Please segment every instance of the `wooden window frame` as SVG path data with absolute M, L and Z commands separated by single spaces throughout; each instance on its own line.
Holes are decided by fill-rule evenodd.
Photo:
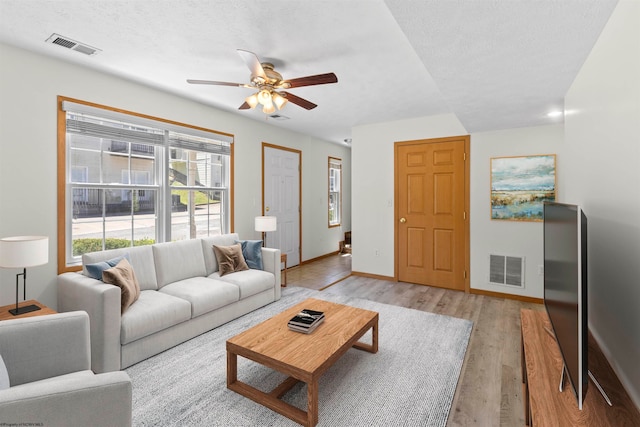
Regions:
M 66 112 L 63 108 L 63 102 L 69 102 L 84 105 L 90 107 L 132 116 L 147 120 L 151 120 L 166 124 L 205 132 L 214 133 L 231 138 L 229 161 L 228 201 L 229 207 L 227 221 L 230 233 L 234 233 L 234 148 L 233 139 L 234 135 L 227 133 L 143 114 L 94 103 L 58 95 L 57 100 L 57 251 L 58 275 L 67 272 L 82 270 L 82 265 L 67 265 L 66 255 L 67 243 L 67 209 L 66 202 L 67 180 L 67 145 Z
M 342 180 L 343 176 L 342 169 L 342 159 L 337 157 L 329 156 L 328 159 L 328 197 L 327 202 L 328 212 L 327 210 L 328 218 L 328 228 L 340 227 L 342 222 Z M 337 165 L 336 164 L 340 165 L 339 172 L 340 170 L 339 187 L 337 192 L 339 196 L 338 209 L 338 221 L 333 223 L 331 221 L 331 217 L 329 213 L 331 212 L 331 170 L 337 168 L 332 168 L 332 165 Z

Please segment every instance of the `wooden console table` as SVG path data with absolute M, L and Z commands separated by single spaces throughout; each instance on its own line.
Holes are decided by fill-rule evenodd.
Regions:
M 582 411 L 580 411 L 568 380 L 562 393 L 558 390 L 562 365 L 562 359 L 556 341 L 544 328 L 552 329 L 545 311 L 521 310 L 523 394 L 526 424 L 532 426 L 556 427 L 575 426 L 640 426 L 640 414 L 623 387 L 592 336 L 589 333 L 588 360 L 589 368 L 612 401 L 613 406 L 609 406 L 601 395 L 592 381 L 589 383 Z
M 19 307 L 21 307 L 34 304 L 42 309 L 39 310 L 22 314 L 15 316 L 8 312 L 11 309 L 15 309 L 15 304 L 12 304 L 0 307 L 0 321 L 4 320 L 19 319 L 19 318 L 32 317 L 51 314 L 56 314 L 57 312 L 43 304 L 42 304 L 35 300 L 29 300 L 18 304 Z

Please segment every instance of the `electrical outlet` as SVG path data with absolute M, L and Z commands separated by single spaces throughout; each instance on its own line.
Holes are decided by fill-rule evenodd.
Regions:
M 375 251 L 375 255 L 376 257 L 380 256 L 380 252 L 377 248 Z
M 538 274 L 539 276 L 543 276 L 544 274 L 544 265 L 538 265 Z

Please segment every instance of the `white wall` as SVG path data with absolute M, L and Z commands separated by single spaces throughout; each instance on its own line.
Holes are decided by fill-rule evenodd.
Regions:
M 556 171 L 566 166 L 566 157 L 562 154 L 563 140 L 563 125 L 556 125 L 514 129 L 492 132 L 475 133 L 471 135 L 470 230 L 471 263 L 470 270 L 470 284 L 471 288 L 538 298 L 543 298 L 543 276 L 538 273 L 538 266 L 543 264 L 542 222 L 523 222 L 494 220 L 490 220 L 490 192 L 491 188 L 490 161 L 492 157 L 520 156 L 546 154 L 556 154 Z M 525 279 L 524 288 L 515 288 L 510 286 L 490 284 L 488 280 L 489 274 L 489 254 L 525 257 Z M 562 180 L 558 180 L 558 201 L 564 201 L 565 190 Z
M 394 142 L 421 139 L 466 135 L 466 131 L 454 114 L 441 115 L 389 122 L 354 127 L 352 131 L 352 225 L 352 271 L 390 277 L 394 275 Z
M 589 268 L 589 286 L 588 291 L 590 327 L 617 373 L 640 409 L 640 222 L 640 133 L 640 1 L 621 0 L 566 96 L 565 138 L 568 152 L 567 167 L 560 169 L 560 178 L 565 184 L 567 195 L 576 203 L 582 205 L 588 218 Z
M 317 188 L 322 188 L 322 191 L 305 191 L 303 195 L 303 246 L 305 250 L 303 254 L 303 261 L 315 258 L 339 250 L 338 242 L 343 241 L 345 231 L 351 231 L 351 173 L 343 173 L 342 192 L 342 209 L 343 217 L 340 227 L 328 228 L 328 157 L 341 158 L 344 170 L 351 171 L 351 151 L 334 144 L 307 144 L 302 156 L 303 179 L 313 182 Z M 313 241 L 309 241 L 308 236 L 314 236 Z M 315 229 L 323 229 L 322 235 Z
M 537 266 L 542 264 L 542 223 L 533 222 L 491 221 L 490 216 L 490 158 L 495 157 L 546 154 L 558 154 L 557 166 L 562 168 L 563 125 L 552 125 L 472 134 L 470 138 L 470 245 L 471 251 L 470 288 L 542 298 L 542 276 L 538 274 Z M 394 183 L 394 142 L 400 141 L 464 135 L 466 131 L 454 115 L 441 115 L 407 120 L 360 126 L 353 129 L 353 145 L 352 178 L 354 183 L 352 216 L 353 220 L 353 244 L 352 265 L 353 271 L 390 277 L 394 277 Z M 488 254 L 525 256 L 525 285 L 523 289 L 488 284 Z M 564 194 L 559 182 L 559 201 Z
M 29 234 L 47 235 L 50 239 L 50 257 L 48 265 L 30 268 L 28 274 L 28 296 L 56 308 L 57 240 L 56 158 L 57 152 L 56 97 L 60 95 L 235 134 L 235 230 L 244 238 L 260 238 L 253 229 L 253 218 L 261 212 L 261 142 L 294 148 L 303 151 L 303 260 L 336 251 L 341 239 L 340 230 L 327 228 L 327 159 L 328 155 L 343 158 L 346 177 L 350 172 L 350 149 L 209 107 L 139 84 L 5 45 L 0 44 L 0 190 L 0 237 Z M 0 306 L 14 302 L 15 270 L 0 269 Z M 350 203 L 343 205 L 344 229 L 350 229 Z M 350 186 L 344 185 L 344 199 L 350 200 Z M 318 200 L 318 195 L 324 195 L 324 205 Z

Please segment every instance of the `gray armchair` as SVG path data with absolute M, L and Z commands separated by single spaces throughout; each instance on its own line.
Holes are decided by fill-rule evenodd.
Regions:
M 52 315 L 0 321 L 0 352 L 7 369 L 11 387 L 0 391 L 0 425 L 82 426 L 131 426 L 132 402 L 131 382 L 129 376 L 122 371 L 94 375 L 91 369 L 89 318 L 85 311 L 77 311 Z

